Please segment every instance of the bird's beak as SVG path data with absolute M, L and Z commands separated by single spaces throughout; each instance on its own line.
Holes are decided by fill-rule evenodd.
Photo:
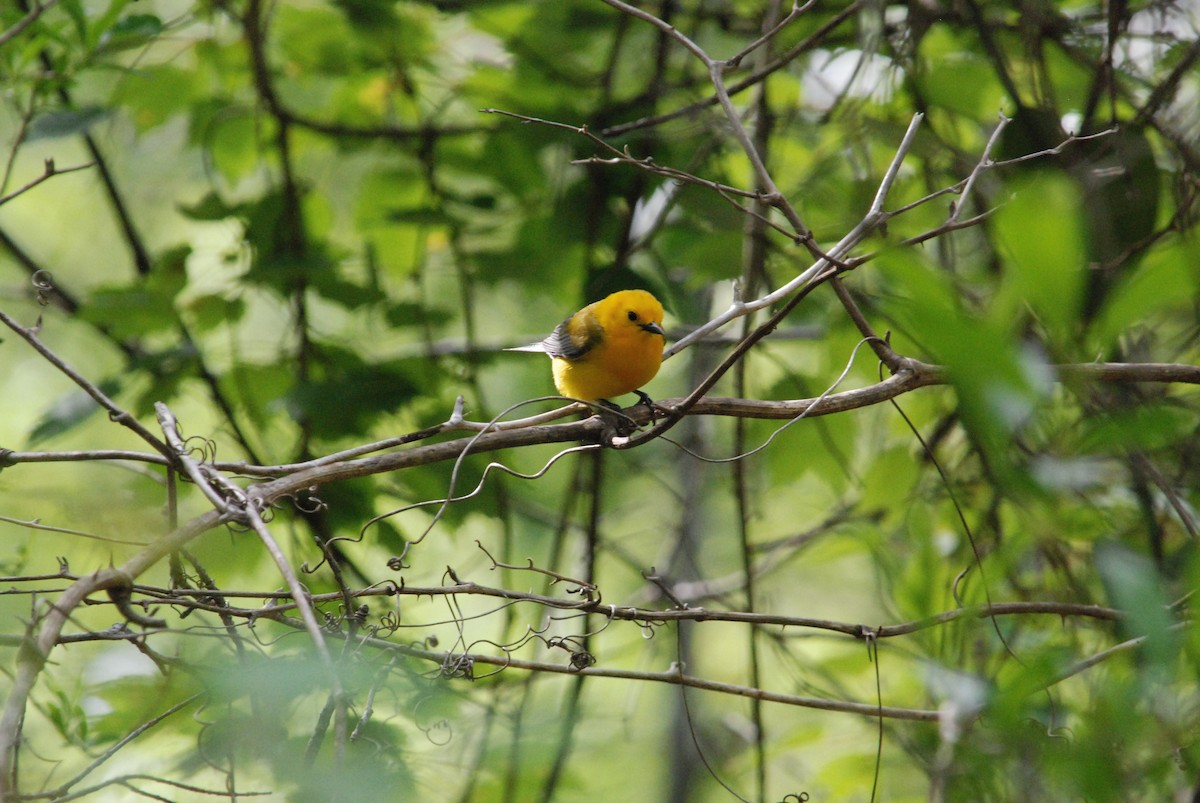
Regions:
M 640 324 L 640 328 L 651 333 L 660 335 L 665 337 L 665 334 L 661 326 L 653 322 L 647 322 L 649 323 Z

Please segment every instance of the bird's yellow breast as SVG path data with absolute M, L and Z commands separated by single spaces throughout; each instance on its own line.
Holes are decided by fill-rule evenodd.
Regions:
M 553 372 L 555 384 L 560 393 L 566 396 L 586 400 L 609 398 L 632 392 L 653 379 L 661 366 L 664 343 L 662 336 L 638 329 L 630 333 L 607 334 L 601 346 L 594 348 L 581 358 L 573 361 L 557 357 L 553 361 Z
M 584 308 L 568 319 L 543 344 L 553 358 L 554 383 L 562 395 L 590 401 L 623 395 L 638 389 L 656 375 L 661 364 L 665 340 L 661 326 L 663 311 L 661 303 L 648 292 L 640 290 L 618 291 Z

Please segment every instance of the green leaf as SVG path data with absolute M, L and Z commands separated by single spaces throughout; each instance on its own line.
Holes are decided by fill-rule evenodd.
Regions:
M 920 69 L 915 72 L 914 77 L 924 99 L 929 105 L 946 109 L 973 119 L 994 119 L 1004 100 L 1004 93 L 988 60 L 979 53 L 965 46 L 966 35 L 950 26 L 935 26 L 928 29 L 920 40 L 918 53 Z
M 1010 121 L 1003 131 L 997 149 L 997 157 L 1003 159 L 1013 159 L 1056 147 L 1065 139 L 1060 118 L 1051 110 L 1036 107 L 1020 106 L 1012 112 Z M 1027 172 L 1042 172 L 1048 167 L 1058 165 L 1058 161 L 1050 161 L 1040 159 L 1018 164 L 1018 169 Z
M 171 64 L 166 64 L 138 68 L 128 73 L 113 94 L 112 102 L 123 107 L 139 130 L 144 132 L 160 125 L 189 108 L 194 101 L 194 95 L 197 90 L 197 76 L 194 71 L 186 70 Z
M 393 0 L 333 0 L 333 5 L 339 9 L 354 27 L 368 31 L 375 32 L 382 28 L 390 32 L 399 29 L 400 21 Z
M 1145 641 L 1142 651 L 1156 671 L 1166 672 L 1178 648 L 1178 639 L 1173 630 L 1174 620 L 1169 609 L 1169 600 L 1158 573 L 1148 558 L 1115 541 L 1103 540 L 1095 545 L 1095 562 L 1111 605 L 1126 614 L 1120 625 L 1127 638 L 1142 637 Z
M 240 298 L 227 298 L 221 295 L 204 295 L 192 299 L 186 306 L 186 311 L 190 314 L 198 333 L 211 331 L 221 326 L 232 325 L 241 321 L 246 311 L 246 303 Z
M 1083 434 L 1079 449 L 1087 453 L 1119 454 L 1131 449 L 1155 450 L 1181 442 L 1196 430 L 1195 412 L 1179 404 L 1165 401 L 1149 401 L 1128 409 L 1090 415 L 1082 424 Z
M 99 49 L 104 38 L 108 36 L 110 31 L 119 24 L 120 15 L 131 0 L 110 0 L 106 8 L 93 7 L 87 10 L 93 12 L 86 31 L 87 35 L 85 41 L 89 48 L 95 50 Z
M 1075 337 L 1082 303 L 1086 264 L 1081 218 L 1083 203 L 1078 186 L 1065 174 L 1043 172 L 1017 176 L 1011 184 L 1012 194 L 994 217 L 995 232 L 1003 257 L 1004 280 L 989 315 L 996 323 L 1012 325 L 1020 321 L 1026 308 L 1030 309 L 1057 339 L 1065 341 Z
M 166 296 L 148 287 L 112 287 L 99 289 L 90 296 L 86 307 L 79 313 L 82 319 L 106 327 L 113 336 L 123 339 L 134 339 L 169 328 L 177 322 L 177 316 L 173 307 L 173 295 Z
M 450 222 L 450 217 L 442 210 L 427 206 L 404 209 L 392 209 L 387 214 L 387 219 L 391 222 L 421 225 L 425 226 L 444 225 Z
M 74 25 L 75 31 L 79 42 L 86 43 L 88 26 L 87 13 L 84 7 L 83 0 L 63 0 L 60 4 Z
M 187 245 L 167 250 L 158 257 L 149 276 L 132 284 L 102 287 L 94 292 L 79 312 L 81 318 L 107 328 L 112 336 L 123 339 L 137 339 L 157 331 L 173 328 L 179 320 L 175 307 L 175 299 L 185 286 L 187 280 L 185 264 L 192 250 Z
M 401 301 L 386 304 L 384 310 L 385 318 L 388 324 L 393 327 L 438 326 L 449 324 L 453 321 L 453 317 L 445 311 L 428 305 Z
M 1198 280 L 1194 251 L 1184 242 L 1174 239 L 1150 252 L 1132 272 L 1118 279 L 1115 288 L 1109 292 L 1104 306 L 1093 325 L 1093 331 L 1101 353 L 1109 350 L 1120 335 L 1140 325 L 1152 325 L 1162 315 L 1172 311 L 1187 314 L 1197 290 Z
M 73 390 L 59 397 L 45 412 L 31 431 L 28 437 L 29 446 L 36 446 L 48 440 L 70 432 L 92 417 L 102 409 L 92 397 L 82 390 Z M 118 379 L 108 379 L 99 383 L 99 389 L 111 398 L 119 392 L 122 386 Z
M 160 18 L 151 14 L 135 14 L 123 18 L 101 36 L 97 45 L 96 52 L 100 54 L 120 52 L 120 51 L 144 46 L 163 32 L 164 26 Z
M 55 110 L 38 115 L 29 126 L 26 137 L 26 141 L 57 138 L 83 134 L 95 124 L 111 116 L 113 110 L 98 106 L 89 106 L 74 110 Z
M 1015 487 L 1028 487 L 1018 453 L 1012 448 L 1013 440 L 1034 422 L 1040 407 L 1047 401 L 1052 387 L 1052 375 L 1042 354 L 1022 343 L 1011 330 L 1013 322 L 992 314 L 987 321 L 963 308 L 946 277 L 910 254 L 887 254 L 886 265 L 889 282 L 903 288 L 901 297 L 887 301 L 887 308 L 898 310 L 903 327 L 914 334 L 933 360 L 946 366 L 957 396 L 959 414 L 974 443 L 985 453 L 998 481 Z
M 279 7 L 276 25 L 278 40 L 292 62 L 299 67 L 336 75 L 344 75 L 358 65 L 354 38 L 350 34 L 345 18 L 328 7 L 303 8 L 291 3 Z
M 181 203 L 176 205 L 176 209 L 187 218 L 198 221 L 215 221 L 224 220 L 239 213 L 244 207 L 227 205 L 215 191 L 209 191 L 200 200 L 190 205 Z
M 141 392 L 136 395 L 132 406 L 134 414 L 142 418 L 155 416 L 154 403 L 161 401 L 170 401 L 178 396 L 186 381 L 197 375 L 196 352 L 195 345 L 181 339 L 173 345 L 163 349 L 142 354 L 130 365 L 131 369 L 153 378 L 152 382 L 145 384 Z
M 341 278 L 331 270 L 326 270 L 316 275 L 311 283 L 310 288 L 324 298 L 334 302 L 347 309 L 353 309 L 382 301 L 386 298 L 379 288 L 361 285 Z
M 426 209 L 430 203 L 429 194 L 421 178 L 420 167 L 416 162 L 403 159 L 393 164 L 381 165 L 362 178 L 355 200 L 354 221 L 364 227 L 387 225 L 397 220 L 391 216 L 398 209 Z M 409 222 L 399 218 L 400 222 Z
M 428 368 L 418 361 L 394 361 L 365 364 L 358 356 L 347 351 L 326 346 L 321 351 L 320 361 L 324 376 L 294 388 L 288 395 L 287 404 L 294 417 L 310 422 L 319 437 L 334 438 L 361 433 L 381 414 L 397 411 L 417 395 L 433 392 L 428 382 Z
M 189 139 L 204 149 L 211 159 L 211 164 L 227 179 L 235 181 L 248 175 L 260 165 L 261 153 L 258 146 L 261 133 L 258 122 L 252 113 L 232 98 L 216 96 L 192 104 L 189 122 Z
M 272 422 L 274 417 L 286 411 L 285 399 L 296 384 L 296 373 L 294 360 L 282 355 L 273 362 L 243 362 L 235 364 L 222 377 L 222 387 L 228 394 L 240 400 L 247 416 L 259 426 L 265 426 Z

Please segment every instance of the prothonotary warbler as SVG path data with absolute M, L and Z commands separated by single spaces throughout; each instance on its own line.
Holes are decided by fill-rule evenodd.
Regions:
M 598 401 L 636 391 L 646 403 L 650 399 L 638 390 L 656 375 L 661 365 L 665 339 L 662 327 L 663 307 L 653 295 L 643 290 L 624 290 L 612 294 L 583 308 L 557 326 L 551 335 L 539 343 L 511 350 L 544 352 L 551 357 L 554 381 L 560 394 L 584 401 Z

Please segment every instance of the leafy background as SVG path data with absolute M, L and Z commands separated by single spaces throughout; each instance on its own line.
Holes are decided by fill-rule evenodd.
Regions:
M 533 445 L 360 475 L 278 502 L 268 526 L 313 594 L 403 585 L 431 593 L 370 597 L 357 619 L 336 596 L 317 602 L 345 696 L 338 697 L 295 616 L 257 612 L 284 583 L 258 538 L 241 527 L 213 529 L 138 579 L 135 600 L 208 585 L 225 596 L 169 595 L 156 611 L 168 625 L 142 640 L 100 638 L 122 616 L 101 593 L 76 609 L 28 701 L 19 749 L 19 790 L 101 800 L 153 794 L 177 801 L 262 792 L 279 799 L 578 800 L 798 800 L 1188 799 L 1200 776 L 1197 632 L 1188 609 L 1196 581 L 1196 201 L 1200 163 L 1196 10 L 1165 3 L 816 4 L 773 31 L 791 7 L 781 2 L 679 0 L 638 5 L 718 60 L 770 36 L 724 75 L 735 107 L 780 193 L 825 250 L 862 221 L 916 113 L 924 115 L 886 201 L 893 218 L 852 253 L 843 300 L 819 286 L 720 380 L 713 395 L 779 401 L 872 385 L 885 375 L 847 311 L 847 302 L 901 355 L 944 367 L 944 384 L 795 424 L 698 414 L 636 449 L 568 454 L 532 481 L 483 470 L 490 460 L 533 474 L 570 444 Z M 676 36 L 618 3 L 586 1 L 18 2 L 0 9 L 5 161 L 0 237 L 4 311 L 151 429 L 165 401 L 199 458 L 281 467 L 447 422 L 459 397 L 474 422 L 554 408 L 553 402 L 508 408 L 553 391 L 545 361 L 500 349 L 537 339 L 572 310 L 619 287 L 646 286 L 666 302 L 675 339 L 729 306 L 787 284 L 814 260 L 783 208 L 712 187 L 762 188 L 703 64 Z M 71 579 L 123 562 L 212 505 L 188 484 L 171 504 L 163 468 L 99 451 L 147 448 L 15 334 L 0 344 L 1 444 L 13 450 L 0 477 L 4 684 L 19 674 L 24 641 Z M 659 400 L 687 395 L 766 312 L 679 352 L 647 389 Z M 608 620 L 606 605 L 758 614 L 747 621 Z M 916 720 L 813 708 L 820 700 L 934 713 Z M 1136 381 L 1053 367 L 1100 361 L 1147 366 Z M 863 626 L 858 635 L 781 624 L 784 616 Z M 443 508 L 400 509 L 477 487 L 480 493 Z M 679 673 L 730 687 L 688 690 L 665 681 Z M 525 600 L 443 589 L 461 580 Z M 573 611 L 586 580 L 604 604 Z M 870 628 L 916 622 L 911 631 L 867 639 Z M 977 605 L 1030 604 L 992 617 Z M 463 666 L 463 653 L 500 661 Z

